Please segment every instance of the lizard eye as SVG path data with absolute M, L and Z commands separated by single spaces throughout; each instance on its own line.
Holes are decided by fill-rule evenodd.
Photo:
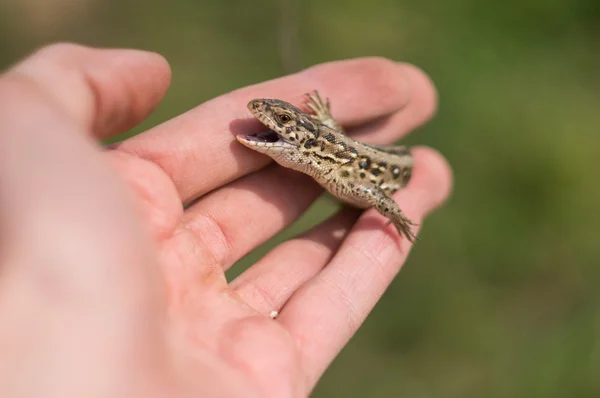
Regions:
M 285 114 L 279 114 L 278 117 L 279 121 L 284 124 L 289 123 L 291 121 L 291 117 L 289 115 Z

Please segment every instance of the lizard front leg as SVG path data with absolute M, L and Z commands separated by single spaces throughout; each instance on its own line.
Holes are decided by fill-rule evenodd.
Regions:
M 306 98 L 305 104 L 312 112 L 317 119 L 322 123 L 328 127 L 337 131 L 338 132 L 343 133 L 343 129 L 341 125 L 335 121 L 331 114 L 330 109 L 330 103 L 329 99 L 323 100 L 319 93 L 315 89 L 314 93 L 309 93 L 305 94 Z
M 410 227 L 417 225 L 406 217 L 396 202 L 384 192 L 381 188 L 376 185 L 368 183 L 363 183 L 345 182 L 343 187 L 337 189 L 336 196 L 345 201 L 356 206 L 364 208 L 373 207 L 381 214 L 389 219 L 387 225 L 393 223 L 400 235 L 405 235 L 408 240 L 412 243 L 417 238 Z

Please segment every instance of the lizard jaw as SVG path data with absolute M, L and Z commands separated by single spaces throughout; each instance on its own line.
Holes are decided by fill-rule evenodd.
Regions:
M 292 148 L 295 146 L 288 142 L 284 138 L 273 130 L 269 130 L 258 134 L 250 135 L 237 135 L 236 138 L 241 144 L 252 149 L 262 152 L 273 149 L 282 150 Z

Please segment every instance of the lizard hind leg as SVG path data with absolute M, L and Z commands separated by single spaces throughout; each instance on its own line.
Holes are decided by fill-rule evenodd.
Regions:
M 328 127 L 340 132 L 343 132 L 341 125 L 335 121 L 331 114 L 330 107 L 330 99 L 323 100 L 319 92 L 315 90 L 314 93 L 309 93 L 305 94 L 306 99 L 305 104 L 319 121 Z
M 379 187 L 373 184 L 361 183 L 363 184 L 349 184 L 349 189 L 345 189 L 345 199 L 352 203 L 366 207 L 373 207 L 381 214 L 389 219 L 386 225 L 393 223 L 400 235 L 404 235 L 410 242 L 414 242 L 417 238 L 411 227 L 417 225 L 406 216 L 395 201 L 390 197 Z

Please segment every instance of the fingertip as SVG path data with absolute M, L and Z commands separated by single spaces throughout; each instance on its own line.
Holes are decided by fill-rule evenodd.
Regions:
M 167 60 L 158 53 L 133 49 L 99 49 L 96 57 L 100 59 L 96 67 L 90 67 L 87 72 L 90 85 L 98 87 L 94 89 L 97 99 L 97 109 L 98 117 L 94 126 L 94 132 L 100 136 L 105 137 L 125 131 L 133 127 L 145 119 L 158 105 L 167 92 L 171 82 L 171 69 Z
M 153 82 L 158 85 L 159 91 L 166 91 L 171 79 L 171 68 L 169 63 L 165 57 L 158 53 L 150 51 L 134 49 L 99 49 L 98 52 L 103 55 L 106 55 L 106 60 L 111 63 L 114 67 L 122 67 L 130 69 L 134 74 L 138 68 L 144 68 L 143 74 L 137 77 L 144 78 Z
M 399 66 L 410 85 L 410 100 L 409 104 L 411 111 L 406 114 L 411 117 L 412 121 L 410 123 L 411 127 L 415 127 L 432 118 L 436 113 L 438 105 L 438 93 L 434 83 L 427 73 L 422 69 L 414 65 L 407 63 L 398 63 Z
M 136 49 L 105 49 L 100 51 L 106 51 L 118 53 L 121 53 L 125 56 L 129 56 L 132 58 L 136 58 L 140 61 L 148 64 L 152 64 L 156 67 L 161 69 L 170 75 L 171 71 L 169 63 L 165 57 L 159 53 L 153 51 Z
M 114 48 L 95 48 L 69 42 L 57 42 L 39 48 L 21 62 L 16 65 L 17 68 L 31 60 L 41 59 L 50 60 L 64 67 L 69 66 L 77 66 L 82 62 L 107 62 L 112 62 L 116 64 L 123 61 L 125 67 L 134 63 L 141 63 L 159 68 L 170 75 L 170 66 L 165 58 L 158 53 L 151 51 L 136 49 Z
M 410 196 L 409 200 L 417 209 L 424 216 L 430 213 L 443 204 L 449 197 L 451 193 L 453 185 L 453 175 L 451 167 L 443 155 L 438 151 L 429 147 L 422 146 L 413 148 L 413 154 L 415 161 L 412 178 L 406 190 L 406 195 Z
M 41 48 L 12 68 L 7 74 L 23 77 L 54 103 L 59 105 L 72 118 L 95 134 L 99 138 L 103 138 L 126 131 L 141 121 L 158 105 L 170 83 L 170 68 L 166 60 L 158 54 L 141 50 L 119 49 L 97 49 L 67 42 L 52 44 Z

